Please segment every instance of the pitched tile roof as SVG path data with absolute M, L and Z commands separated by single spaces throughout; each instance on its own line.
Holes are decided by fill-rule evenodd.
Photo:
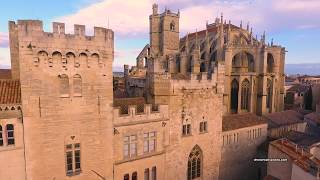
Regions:
M 18 80 L 8 80 L 10 79 L 2 80 L 0 78 L 0 104 L 17 104 L 21 103 L 21 96 L 20 85 L 20 81 Z
M 311 112 L 313 113 L 310 113 L 306 115 L 305 114 L 305 118 L 307 118 L 319 124 L 320 124 L 320 113 L 315 112 Z
M 278 127 L 285 125 L 300 123 L 302 123 L 304 119 L 304 118 L 303 114 L 293 110 L 287 110 L 285 111 L 272 113 L 272 114 L 265 115 L 264 117 L 268 122 L 269 128 L 273 128 Z
M 281 152 L 287 154 L 292 161 L 298 166 L 307 172 L 311 174 L 317 174 L 320 170 L 320 160 L 318 159 L 308 152 L 304 150 L 299 146 L 291 141 L 286 139 L 281 139 L 273 141 L 268 146 L 272 146 Z
M 286 136 L 286 138 L 298 145 L 306 149 L 316 143 L 318 143 L 320 142 L 320 138 L 316 136 L 309 134 L 301 132 L 295 131 L 290 131 Z
M 267 122 L 262 118 L 254 114 L 250 113 L 243 113 L 245 114 L 241 114 L 227 115 L 223 116 L 222 129 L 223 131 L 227 131 L 232 130 L 243 128 L 253 126 L 264 124 L 267 124 Z
M 9 69 L 0 69 L 0 79 L 11 79 L 11 70 Z

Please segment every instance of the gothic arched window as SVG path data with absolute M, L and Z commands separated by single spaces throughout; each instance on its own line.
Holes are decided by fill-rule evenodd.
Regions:
M 268 79 L 267 82 L 267 90 L 266 103 L 266 107 L 268 108 L 272 107 L 271 106 L 272 101 L 271 103 L 272 97 L 272 83 L 270 79 Z
M 87 54 L 83 53 L 82 52 L 79 56 L 80 62 L 82 63 L 86 63 L 88 68 L 89 66 L 90 68 L 90 65 L 89 60 Z
M 39 62 L 46 63 L 47 63 L 48 57 L 48 53 L 44 51 L 40 51 L 38 54 L 38 58 Z
M 60 96 L 65 97 L 69 97 L 69 79 L 67 75 L 64 74 L 60 76 Z
M 274 59 L 272 55 L 273 54 L 268 53 L 267 58 L 267 73 L 273 73 L 274 71 Z
M 100 63 L 99 55 L 96 53 L 95 53 L 91 55 L 91 59 L 92 61 L 91 62 L 98 64 Z
M 199 146 L 197 144 L 192 150 L 190 154 L 189 155 L 188 162 L 187 179 L 188 180 L 196 179 L 197 178 L 201 177 L 202 165 L 202 152 Z
M 172 22 L 170 24 L 170 31 L 175 31 L 175 24 L 176 23 Z
M 205 63 L 203 61 L 200 66 L 200 72 L 205 72 L 206 70 Z
M 53 63 L 60 63 L 61 62 L 62 64 L 62 57 L 61 53 L 56 51 L 56 53 L 55 51 L 52 55 L 52 59 Z
M 73 96 L 81 96 L 82 92 L 82 80 L 80 75 L 77 74 L 73 76 Z
M 239 86 L 238 81 L 234 79 L 231 84 L 231 110 L 232 113 L 237 113 L 238 111 L 238 96 Z
M 75 63 L 73 64 L 77 63 L 75 61 L 75 56 L 72 52 L 68 52 L 66 55 L 66 62 L 69 63 Z
M 248 80 L 246 79 L 242 82 L 241 87 L 241 108 L 242 110 L 246 110 L 249 111 L 249 86 L 250 84 Z

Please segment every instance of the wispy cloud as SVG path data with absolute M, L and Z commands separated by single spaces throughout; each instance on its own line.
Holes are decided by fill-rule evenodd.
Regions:
M 1 48 L 0 46 L 0 68 L 6 68 L 10 67 L 10 52 L 9 48 Z
M 277 31 L 285 29 L 297 28 L 319 28 L 320 24 L 320 19 L 314 17 L 320 17 L 320 0 L 237 0 L 201 0 L 197 1 L 187 0 L 158 0 L 159 8 L 162 9 L 166 7 L 175 11 L 180 9 L 181 15 L 181 23 L 180 27 L 182 33 L 193 31 L 204 28 L 206 21 L 213 22 L 215 18 L 223 12 L 226 18 L 231 20 L 237 24 L 242 20 L 245 22 L 249 21 L 260 34 L 263 30 L 272 31 Z M 65 22 L 70 25 L 77 23 L 87 22 L 85 24 L 90 27 L 97 26 L 107 26 L 109 21 L 110 27 L 115 31 L 117 36 L 123 37 L 134 36 L 148 36 L 148 15 L 151 14 L 151 7 L 154 2 L 149 0 L 126 1 L 126 3 L 116 0 L 104 0 L 84 8 L 73 14 L 58 18 L 57 20 Z
M 0 33 L 0 48 L 8 47 L 9 45 L 9 38 L 7 33 L 1 32 Z

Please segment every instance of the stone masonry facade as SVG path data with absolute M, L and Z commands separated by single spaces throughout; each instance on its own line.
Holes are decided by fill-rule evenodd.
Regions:
M 65 34 L 65 24 L 53 22 L 53 32 L 45 32 L 41 20 L 20 20 L 9 23 L 11 59 L 11 78 L 4 81 L 0 86 L 5 86 L 7 82 L 16 81 L 20 83 L 16 88 L 19 96 L 19 101 L 0 103 L 0 158 L 1 162 L 0 169 L 0 180 L 135 180 L 139 179 L 152 180 L 182 180 L 243 179 L 259 177 L 258 170 L 243 162 L 255 157 L 257 148 L 267 139 L 267 124 L 256 116 L 283 110 L 283 93 L 285 48 L 271 44 L 266 44 L 264 34 L 260 40 L 253 37 L 252 31 L 225 22 L 221 16 L 214 23 L 206 25 L 206 30 L 192 33 L 180 38 L 179 31 L 180 12 L 175 13 L 167 9 L 162 13 L 158 13 L 158 5 L 154 3 L 150 17 L 150 45 L 146 45 L 137 58 L 137 66 L 130 74 L 126 65 L 125 75 L 129 83 L 140 83 L 138 90 L 126 90 L 135 95 L 145 98 L 145 104 L 129 104 L 117 107 L 114 102 L 112 65 L 114 58 L 114 33 L 110 28 L 94 27 L 94 36 L 86 36 L 85 25 L 74 25 L 74 34 Z M 230 167 L 234 161 L 238 170 Z M 241 156 L 244 152 L 248 152 L 248 156 Z M 9 96 L 17 96 L 8 91 Z M 241 116 L 242 120 L 236 121 Z

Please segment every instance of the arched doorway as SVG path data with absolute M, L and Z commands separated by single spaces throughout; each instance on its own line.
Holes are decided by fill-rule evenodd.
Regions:
M 235 79 L 234 79 L 231 84 L 231 99 L 230 101 L 231 113 L 237 113 L 238 111 L 238 99 L 239 85 L 238 81 Z
M 196 144 L 190 153 L 188 159 L 187 179 L 187 180 L 191 180 L 196 179 L 201 177 L 202 173 L 202 152 L 199 146 L 197 145 Z

